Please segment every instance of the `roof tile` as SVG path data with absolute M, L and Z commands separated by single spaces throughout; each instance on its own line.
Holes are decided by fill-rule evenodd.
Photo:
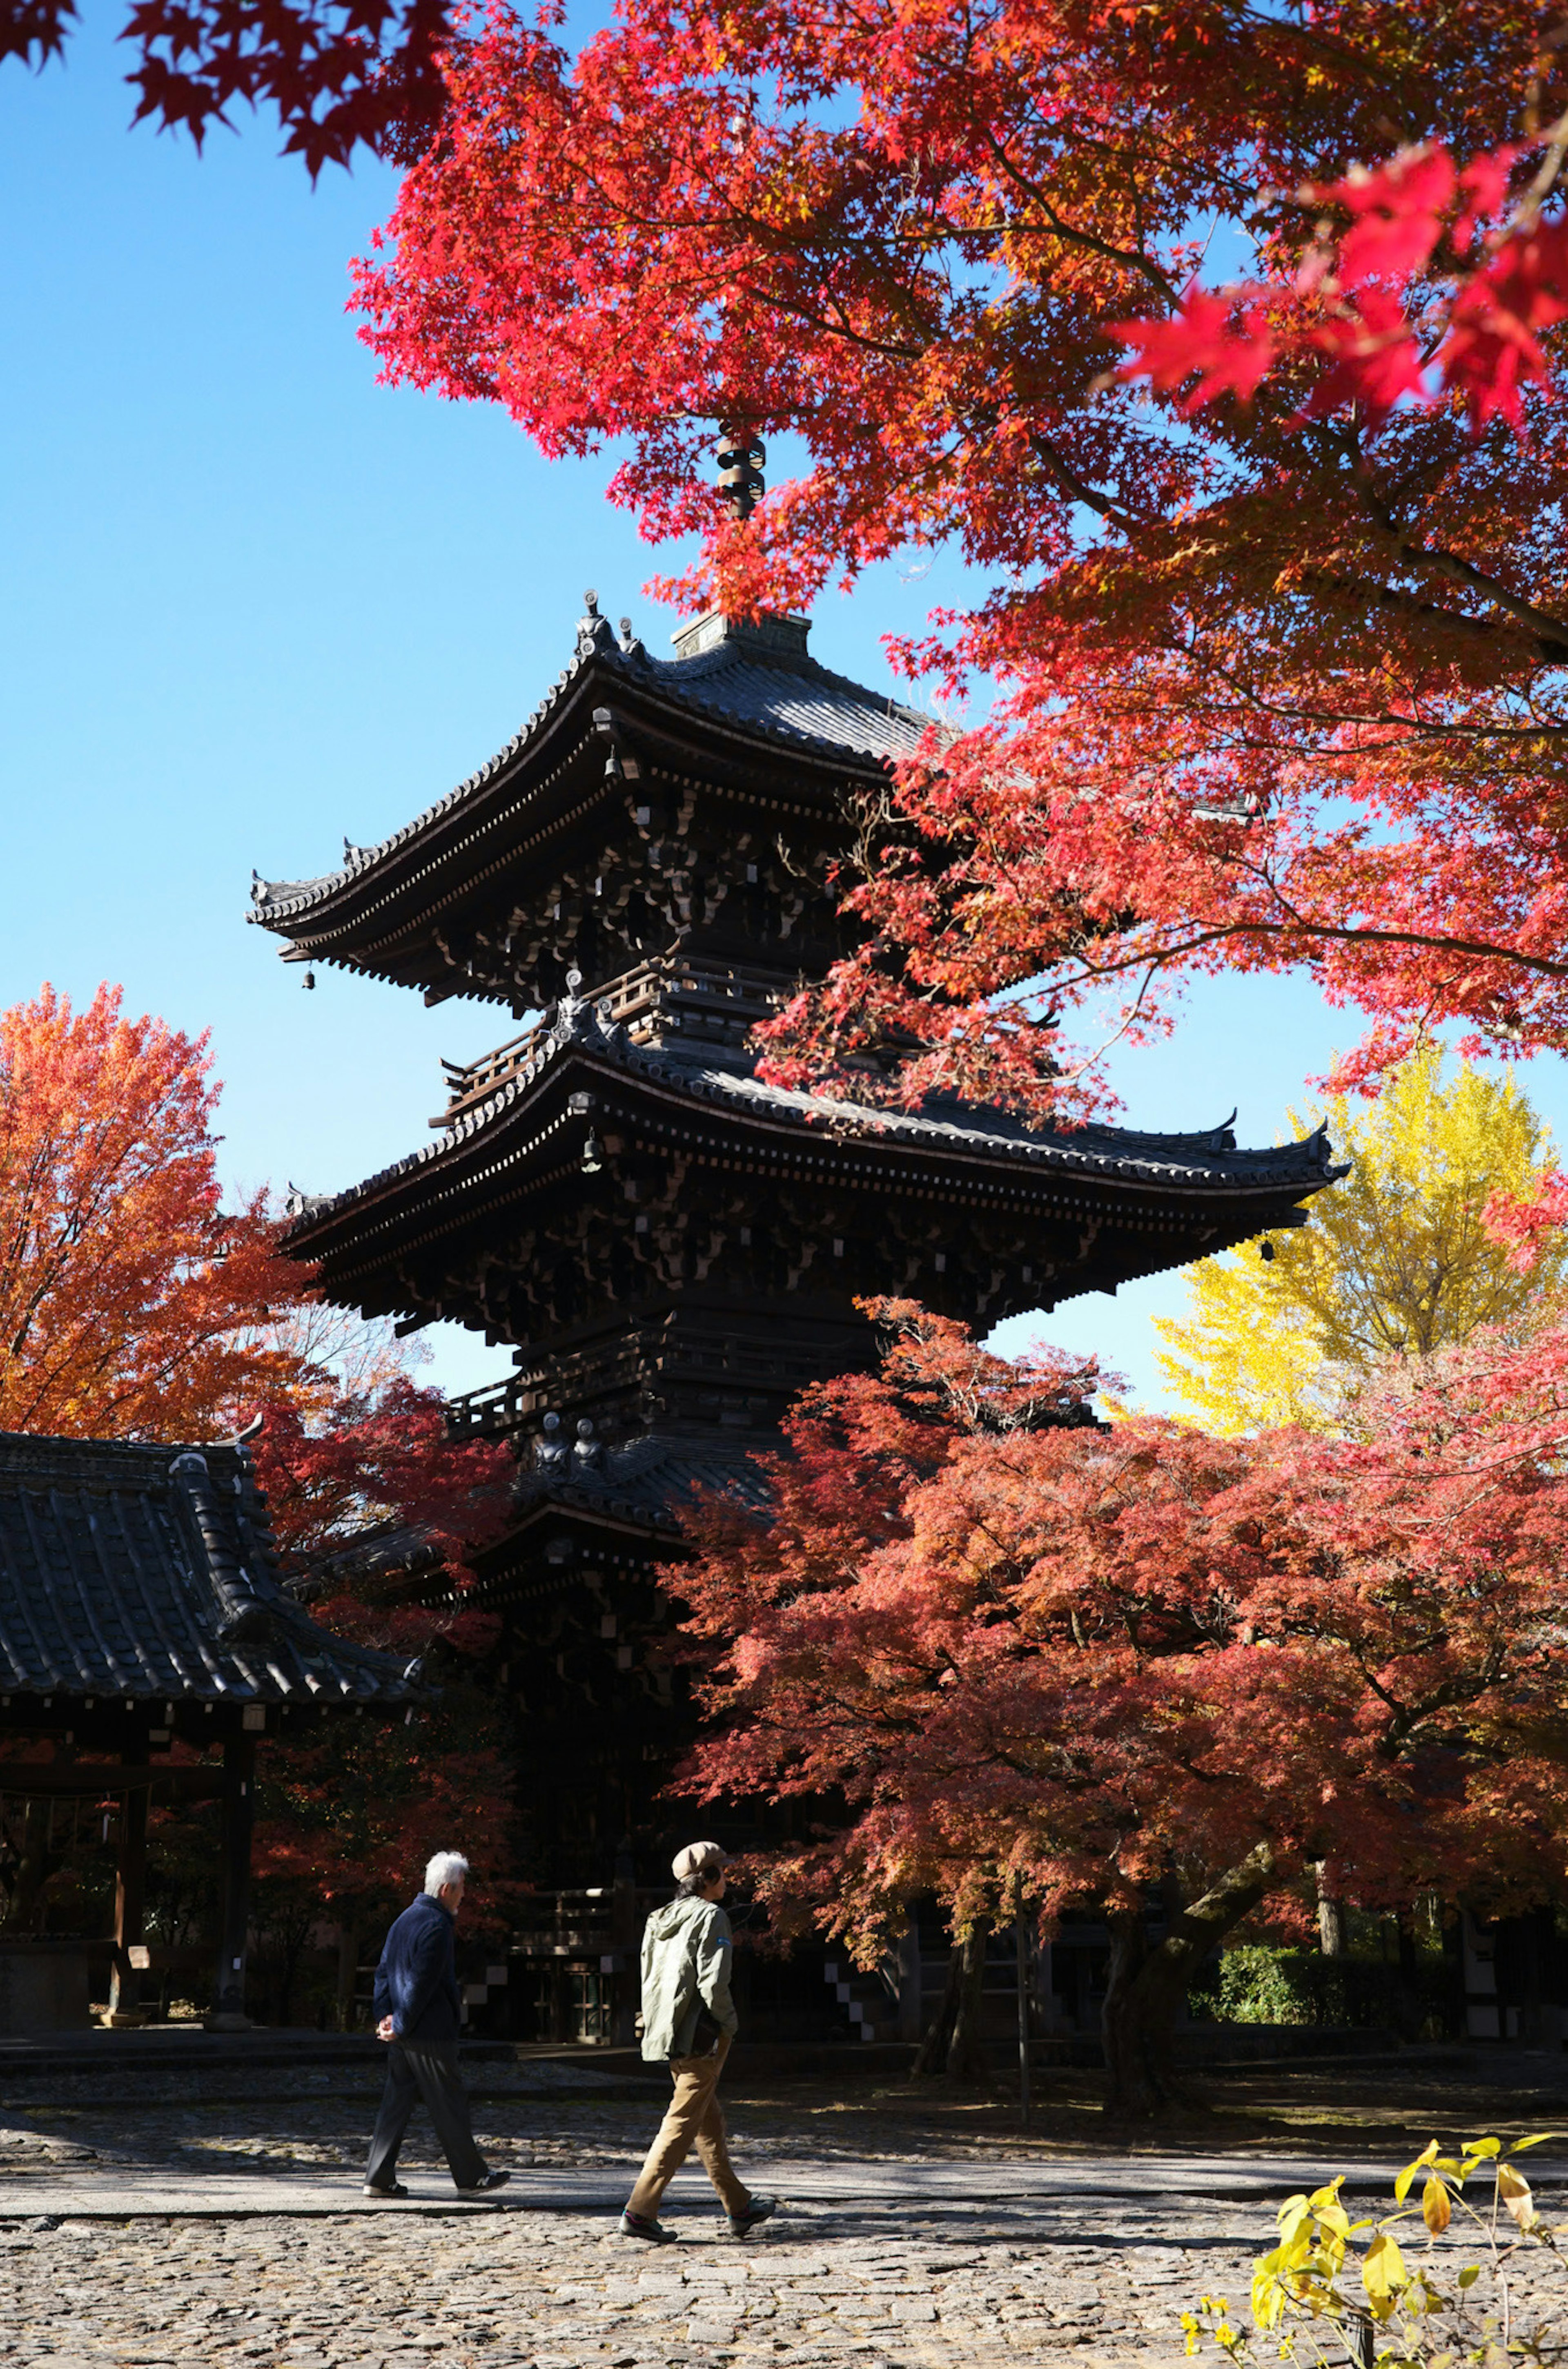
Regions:
M 420 1690 L 397 1658 L 348 1642 L 319 1628 L 282 1588 L 266 1513 L 244 1449 L 235 1445 L 188 1448 L 0 1434 L 0 1693 L 163 1700 L 277 1700 L 320 1698 L 369 1703 L 413 1700 Z

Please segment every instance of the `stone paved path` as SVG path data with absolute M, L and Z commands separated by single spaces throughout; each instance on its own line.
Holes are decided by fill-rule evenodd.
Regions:
M 675 2214 L 681 2242 L 656 2252 L 618 2240 L 607 2215 L 575 2211 L 298 2216 L 29 2220 L 0 2225 L 7 2361 L 55 2369 L 199 2369 L 264 2363 L 290 2369 L 652 2369 L 712 2363 L 718 2369 L 999 2369 L 1025 2362 L 1094 2369 L 1171 2369 L 1182 2356 L 1178 2313 L 1198 2292 L 1221 2290 L 1241 2303 L 1258 2232 L 1255 2206 L 1192 2207 L 1156 2193 L 1144 2202 L 1068 2192 L 1012 2209 L 1003 2192 L 969 2201 L 799 2202 L 742 2246 L 728 2241 L 694 2192 Z
M 1173 2369 L 1183 2354 L 1178 2315 L 1203 2292 L 1228 2294 L 1239 2307 L 1280 2196 L 1335 2169 L 1315 2157 L 1136 2155 L 990 2145 L 983 2155 L 885 2130 L 878 2146 L 833 2144 L 834 2115 L 743 2102 L 734 2109 L 738 2157 L 755 2187 L 781 2195 L 780 2215 L 742 2245 L 729 2241 L 700 2172 L 682 2173 L 665 2209 L 681 2242 L 657 2250 L 619 2239 L 614 2220 L 659 2095 L 496 2096 L 475 2112 L 484 2144 L 515 2176 L 494 2202 L 461 2204 L 416 2126 L 404 2168 L 413 2194 L 407 2206 L 368 2203 L 358 2192 L 370 2093 L 280 2097 L 276 2077 L 245 2095 L 123 2099 L 6 2100 L 0 2128 L 0 2317 L 6 2369 Z M 1360 2209 L 1388 2201 L 1387 2167 L 1359 2163 L 1354 2182 Z
M 752 2165 L 755 2184 L 784 2199 L 778 2219 L 740 2246 L 728 2239 L 700 2175 L 681 2173 L 665 2210 L 681 2243 L 657 2251 L 620 2240 L 613 2226 L 622 2192 L 595 2171 L 522 2174 L 494 2205 L 463 2205 L 439 2175 L 411 2173 L 408 2206 L 369 2204 L 340 2177 L 217 2173 L 203 2180 L 155 2169 L 57 2164 L 0 2181 L 0 2275 L 17 2299 L 10 2358 L 65 2369 L 90 2363 L 136 2369 L 268 2362 L 285 2369 L 417 2369 L 438 2358 L 452 2369 L 649 2369 L 685 2363 L 806 2369 L 979 2369 L 1023 2361 L 1167 2364 L 1182 2357 L 1178 2313 L 1201 2290 L 1241 2295 L 1276 2200 L 1315 2169 L 1308 2164 L 1085 2158 L 1051 2164 Z
M 972 2369 L 1022 2360 L 1167 2363 L 1180 2358 L 1179 2311 L 1197 2288 L 1241 2288 L 1257 2223 L 1246 2207 L 1222 2217 L 1064 2194 L 1049 2211 L 1040 2202 L 795 2198 L 774 2224 L 737 2246 L 694 2187 L 670 2211 L 681 2243 L 657 2251 L 618 2239 L 608 2211 L 351 2212 L 95 2219 L 39 2214 L 0 2227 L 9 2360 L 68 2369 L 89 2363 L 135 2369 L 265 2362 L 287 2368 L 417 2369 L 438 2359 L 452 2369 L 645 2369 L 682 2363 L 785 2363 L 796 2369 Z

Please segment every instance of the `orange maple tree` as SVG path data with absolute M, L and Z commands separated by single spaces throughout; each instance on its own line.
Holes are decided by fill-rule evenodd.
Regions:
M 312 1298 L 309 1271 L 281 1256 L 264 1194 L 227 1204 L 218 1183 L 212 1119 L 217 1095 L 205 1036 L 192 1039 L 155 1018 L 125 1019 L 120 990 L 104 986 L 80 1013 L 52 989 L 0 1014 L 0 1428 L 69 1436 L 197 1439 L 236 1427 L 258 1401 L 321 1389 L 326 1377 L 279 1338 L 283 1320 Z
M 486 1878 L 504 1866 L 510 1775 L 500 1710 L 481 1681 L 498 1623 L 463 1602 L 465 1554 L 506 1525 L 514 1466 L 503 1448 L 446 1437 L 441 1394 L 417 1386 L 373 1333 L 356 1339 L 318 1301 L 310 1268 L 285 1256 L 265 1194 L 228 1204 L 217 1180 L 216 1098 L 208 1046 L 153 1018 L 125 1019 L 119 991 L 104 986 L 82 1013 L 52 990 L 0 1016 L 0 1428 L 77 1436 L 183 1440 L 230 1433 L 259 1409 L 266 1417 L 254 1451 L 288 1579 L 332 1574 L 315 1617 L 336 1632 L 429 1662 L 437 1693 L 403 1727 L 342 1718 L 268 1751 L 257 1868 L 275 1894 L 344 1921 L 350 1953 L 363 1918 L 397 1901 L 432 1848 L 462 1839 Z M 441 1595 L 436 1605 L 369 1601 L 355 1568 L 379 1560 L 425 1574 Z M 29 1870 L 29 1894 L 40 1894 L 50 1869 L 40 1845 Z

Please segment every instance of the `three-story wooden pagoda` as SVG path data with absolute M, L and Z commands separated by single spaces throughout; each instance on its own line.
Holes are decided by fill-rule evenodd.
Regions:
M 333 1301 L 405 1324 L 453 1319 L 513 1349 L 511 1375 L 453 1406 L 453 1422 L 510 1435 L 522 1468 L 517 1528 L 484 1565 L 489 1600 L 509 1609 L 512 1679 L 528 1700 L 539 1759 L 536 1811 L 543 1862 L 563 1878 L 650 1823 L 648 1801 L 670 1745 L 672 1682 L 657 1645 L 668 1616 L 647 1574 L 671 1553 L 693 1487 L 756 1484 L 746 1451 L 773 1442 L 781 1412 L 808 1380 L 872 1363 L 876 1345 L 857 1299 L 903 1294 L 981 1325 L 1183 1263 L 1303 1219 L 1305 1202 L 1333 1174 L 1322 1134 L 1279 1149 L 1239 1150 L 1227 1127 L 1162 1136 L 1099 1126 L 1061 1132 L 953 1099 L 901 1113 L 771 1086 L 760 1080 L 749 1032 L 848 944 L 828 883 L 864 804 L 922 737 L 927 720 L 819 665 L 801 619 L 696 620 L 662 661 L 601 615 L 590 594 L 569 665 L 509 745 L 424 815 L 317 880 L 255 883 L 252 919 L 287 940 L 285 959 L 339 967 L 539 1018 L 482 1061 L 448 1070 L 449 1104 L 432 1142 L 379 1174 L 326 1198 L 300 1197 L 288 1246 L 315 1263 Z

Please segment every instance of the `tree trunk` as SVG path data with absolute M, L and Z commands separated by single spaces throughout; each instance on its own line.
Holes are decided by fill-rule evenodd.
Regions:
M 944 1993 L 933 2019 L 920 2046 L 909 2077 L 911 2082 L 933 2076 L 940 2064 L 947 2078 L 960 2080 L 983 2079 L 986 2068 L 979 2043 L 980 1996 L 983 1984 L 987 1927 L 975 1928 L 961 1943 L 955 1939 L 951 1948 Z
M 355 1988 L 359 1954 L 359 1932 L 356 1925 L 344 1923 L 338 1926 L 337 1992 L 338 2030 L 348 2031 L 352 2024 Z
M 1326 1862 L 1319 1861 L 1316 1870 L 1318 1894 L 1318 1916 L 1321 1954 L 1331 1959 L 1344 1958 L 1346 1951 L 1346 1936 L 1344 1903 L 1326 1889 Z
M 1408 2044 L 1419 2039 L 1423 2019 L 1419 1963 L 1413 1910 L 1403 1910 L 1398 1916 L 1398 1971 L 1395 2020 L 1400 2038 Z
M 1157 1947 L 1150 1949 L 1142 1913 L 1129 1909 L 1111 1913 L 1111 1974 L 1101 2019 L 1108 2080 L 1106 2112 L 1127 2119 L 1147 2120 L 1189 2107 L 1196 2100 L 1174 2072 L 1174 2020 L 1186 1991 L 1207 1954 L 1256 1906 L 1268 1888 L 1275 1862 L 1272 1849 L 1265 1843 L 1183 1910 Z
M 984 2081 L 989 2076 L 980 2034 L 981 2005 L 989 1923 L 976 1925 L 965 1938 L 962 1947 L 956 2008 L 945 2069 L 948 2079 L 967 2082 Z
M 1444 1956 L 1446 2001 L 1445 2038 L 1465 2038 L 1470 2035 L 1464 1944 L 1464 1911 L 1455 1907 L 1444 1922 L 1441 1934 Z
M 276 1928 L 279 1940 L 280 1963 L 277 2021 L 286 2027 L 292 2024 L 294 1992 L 298 1979 L 300 1963 L 315 1921 L 314 1917 L 301 1916 L 280 1920 Z
M 909 2078 L 913 2081 L 930 2077 L 945 2059 L 948 2039 L 956 2018 L 962 1976 L 962 1952 L 955 1941 L 950 1950 L 944 1992 L 932 2022 L 921 2043 Z

